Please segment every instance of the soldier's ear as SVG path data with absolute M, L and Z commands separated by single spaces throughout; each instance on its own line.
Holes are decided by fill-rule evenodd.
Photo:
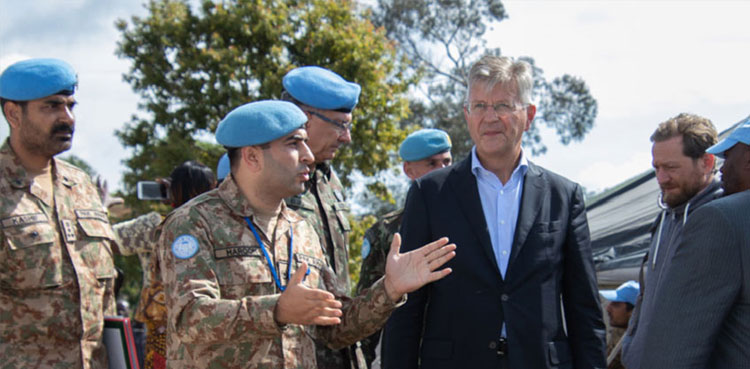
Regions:
M 405 162 L 407 161 L 403 162 L 403 170 L 406 175 L 412 180 L 416 179 L 415 178 L 415 176 L 413 172 L 413 167 L 412 167 L 410 162 Z
M 251 172 L 257 172 L 263 169 L 263 150 L 258 146 L 248 146 L 241 148 L 242 163 L 248 167 Z
M 17 129 L 20 125 L 22 120 L 23 108 L 15 102 L 11 101 L 6 101 L 3 107 L 5 114 L 5 118 L 9 125 L 11 129 Z

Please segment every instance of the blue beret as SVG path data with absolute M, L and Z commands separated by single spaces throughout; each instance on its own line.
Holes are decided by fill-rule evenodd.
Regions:
M 10 100 L 19 101 L 28 101 L 43 98 L 64 91 L 73 93 L 77 84 L 77 76 L 73 68 L 67 63 L 58 59 L 30 59 L 15 63 L 6 68 L 0 76 L 0 97 Z
M 267 143 L 282 137 L 303 126 L 308 117 L 293 103 L 275 100 L 266 100 L 245 104 L 234 109 L 219 123 L 216 132 L 216 139 L 218 143 L 226 147 L 241 147 L 257 145 Z
M 436 154 L 450 150 L 452 146 L 451 141 L 447 133 L 438 129 L 421 129 L 410 134 L 402 143 L 400 147 L 399 154 L 404 161 L 408 162 L 421 160 Z
M 325 110 L 338 110 L 347 112 L 351 112 L 357 104 L 361 88 L 358 84 L 347 81 L 337 74 L 327 69 L 315 66 L 298 67 L 292 70 L 285 75 L 282 82 L 285 90 L 295 99 L 308 106 Z
M 228 155 L 226 152 L 225 154 L 223 154 L 219 160 L 216 171 L 217 173 L 217 180 L 221 181 L 222 180 L 227 177 L 230 171 L 230 164 L 229 160 Z
M 724 159 L 724 152 L 732 148 L 735 144 L 740 143 L 750 145 L 750 116 L 742 122 L 726 137 L 721 141 L 707 149 L 706 152 L 716 155 Z

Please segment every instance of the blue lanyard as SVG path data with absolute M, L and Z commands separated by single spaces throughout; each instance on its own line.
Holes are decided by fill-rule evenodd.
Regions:
M 271 259 L 258 234 L 255 228 L 248 217 L 244 218 L 250 229 L 253 233 L 267 261 L 268 265 L 273 277 L 276 284 L 280 291 L 284 291 L 287 286 L 282 286 L 276 270 Z M 291 280 L 292 260 L 294 255 L 293 250 L 293 234 L 292 229 L 290 224 L 289 257 L 287 275 L 287 281 Z

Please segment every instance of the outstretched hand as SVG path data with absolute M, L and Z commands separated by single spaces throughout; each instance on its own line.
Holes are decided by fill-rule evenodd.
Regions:
M 334 295 L 327 291 L 308 287 L 302 283 L 307 271 L 308 265 L 303 262 L 293 275 L 284 291 L 281 295 L 276 305 L 274 312 L 274 317 L 277 322 L 283 324 L 318 325 L 332 325 L 339 324 L 342 313 L 341 309 L 342 303 L 336 300 Z
M 392 301 L 398 301 L 403 294 L 416 290 L 427 284 L 443 278 L 452 272 L 451 268 L 437 269 L 455 256 L 456 244 L 448 244 L 448 238 L 444 237 L 412 251 L 405 253 L 400 253 L 401 238 L 399 233 L 395 233 L 393 239 L 386 263 L 385 285 L 386 291 Z
M 95 182 L 100 198 L 101 202 L 105 209 L 108 209 L 113 206 L 122 204 L 124 203 L 124 199 L 120 197 L 114 197 L 109 194 L 107 181 L 100 176 L 95 177 Z

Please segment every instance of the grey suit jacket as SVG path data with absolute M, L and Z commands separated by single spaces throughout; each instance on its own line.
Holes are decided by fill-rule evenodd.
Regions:
M 750 190 L 712 201 L 698 209 L 687 221 L 683 238 L 675 252 L 671 270 L 665 275 L 662 289 L 663 293 L 655 303 L 651 329 L 646 341 L 647 348 L 640 367 L 657 369 L 668 368 L 750 368 Z

